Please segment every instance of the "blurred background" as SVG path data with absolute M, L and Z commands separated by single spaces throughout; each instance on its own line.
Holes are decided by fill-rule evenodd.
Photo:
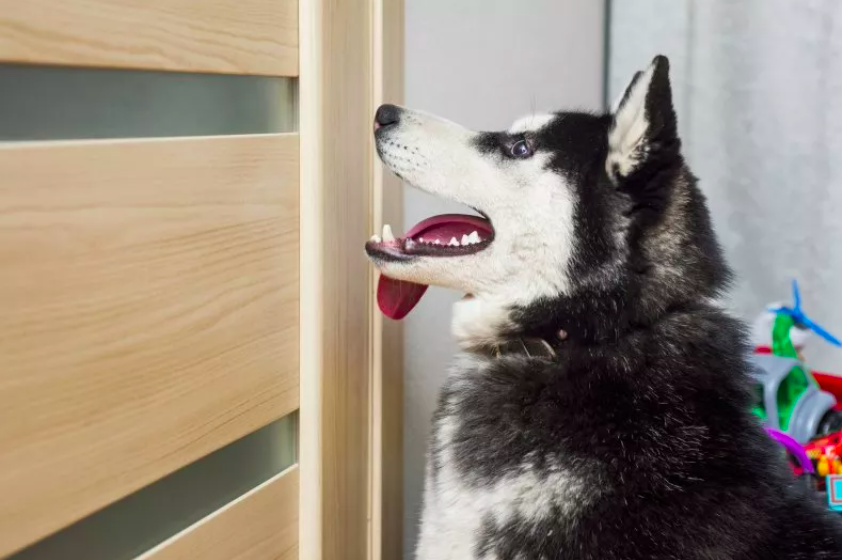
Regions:
M 406 103 L 479 129 L 504 129 L 516 118 L 530 112 L 574 108 L 600 110 L 611 104 L 634 74 L 659 53 L 670 57 L 674 97 L 685 154 L 707 196 L 720 239 L 738 276 L 728 302 L 743 319 L 752 320 L 772 301 L 790 301 L 790 279 L 798 278 L 807 310 L 834 333 L 842 332 L 842 301 L 837 290 L 842 274 L 842 217 L 842 33 L 842 3 L 832 0 L 533 0 L 517 3 L 482 0 L 406 0 Z M 415 543 L 430 415 L 455 347 L 449 332 L 450 306 L 461 295 L 433 288 L 406 320 L 405 369 L 405 554 L 409 557 Z M 411 189 L 405 191 L 405 222 L 410 225 L 430 215 L 458 208 Z M 808 362 L 819 371 L 842 372 L 842 353 L 817 339 L 807 348 Z

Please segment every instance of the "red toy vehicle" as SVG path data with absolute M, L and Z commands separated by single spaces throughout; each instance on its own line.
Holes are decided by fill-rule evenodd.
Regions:
M 814 468 L 817 476 L 817 485 L 819 490 L 824 490 L 824 486 L 827 475 L 836 474 L 842 474 L 842 432 L 837 432 L 824 437 L 817 438 L 803 447 Z
M 813 376 L 818 383 L 822 390 L 826 391 L 834 395 L 837 400 L 836 410 L 842 410 L 842 376 L 831 374 L 812 371 Z

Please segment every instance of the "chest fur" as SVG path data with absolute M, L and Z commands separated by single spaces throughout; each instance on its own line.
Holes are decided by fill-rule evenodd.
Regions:
M 564 458 L 542 449 L 524 447 L 524 435 L 515 429 L 491 435 L 500 419 L 490 410 L 473 410 L 473 406 L 481 406 L 473 392 L 488 390 L 474 376 L 485 366 L 480 360 L 463 358 L 445 388 L 434 422 L 429 457 L 418 559 L 433 560 L 471 558 L 496 559 L 502 544 L 517 538 L 521 532 L 541 532 L 549 540 L 570 528 L 578 510 L 595 495 L 591 486 L 568 465 Z M 534 540 L 540 546 L 543 538 Z

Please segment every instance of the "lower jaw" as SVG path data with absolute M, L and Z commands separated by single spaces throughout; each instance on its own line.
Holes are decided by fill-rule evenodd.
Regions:
M 487 219 L 475 216 L 445 215 L 428 219 L 413 227 L 404 238 L 394 238 L 389 227 L 385 225 L 382 239 L 375 235 L 366 245 L 367 254 L 375 261 L 408 265 L 421 258 L 430 259 L 450 259 L 475 255 L 486 249 L 493 241 L 494 233 Z M 377 297 L 380 309 L 387 317 L 398 320 L 406 316 L 417 304 L 426 291 L 427 284 L 394 279 L 383 273 L 379 279 Z
M 366 251 L 370 257 L 387 261 L 398 262 L 410 262 L 421 257 L 426 257 L 438 259 L 443 259 L 476 255 L 486 249 L 490 245 L 491 240 L 466 246 L 445 246 L 420 243 L 410 238 L 405 238 L 387 242 L 370 241 L 366 245 Z

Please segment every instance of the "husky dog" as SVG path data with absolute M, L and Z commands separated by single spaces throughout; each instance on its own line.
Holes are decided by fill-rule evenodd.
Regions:
M 405 316 L 429 284 L 447 287 L 469 294 L 454 307 L 452 329 L 462 347 L 440 396 L 431 440 L 417 558 L 421 560 L 661 560 L 703 560 L 842 559 L 842 522 L 792 476 L 783 454 L 750 413 L 747 329 L 714 303 L 731 277 L 712 229 L 704 198 L 681 153 L 666 58 L 658 56 L 646 70 L 637 73 L 609 115 L 565 112 L 523 118 L 504 132 L 474 132 L 436 117 L 390 105 L 379 107 L 374 124 L 377 153 L 390 170 L 417 188 L 476 209 L 479 216 L 447 215 L 426 220 L 398 238 L 388 228 L 366 244 L 366 252 L 382 274 L 378 295 L 381 308 L 391 317 Z

